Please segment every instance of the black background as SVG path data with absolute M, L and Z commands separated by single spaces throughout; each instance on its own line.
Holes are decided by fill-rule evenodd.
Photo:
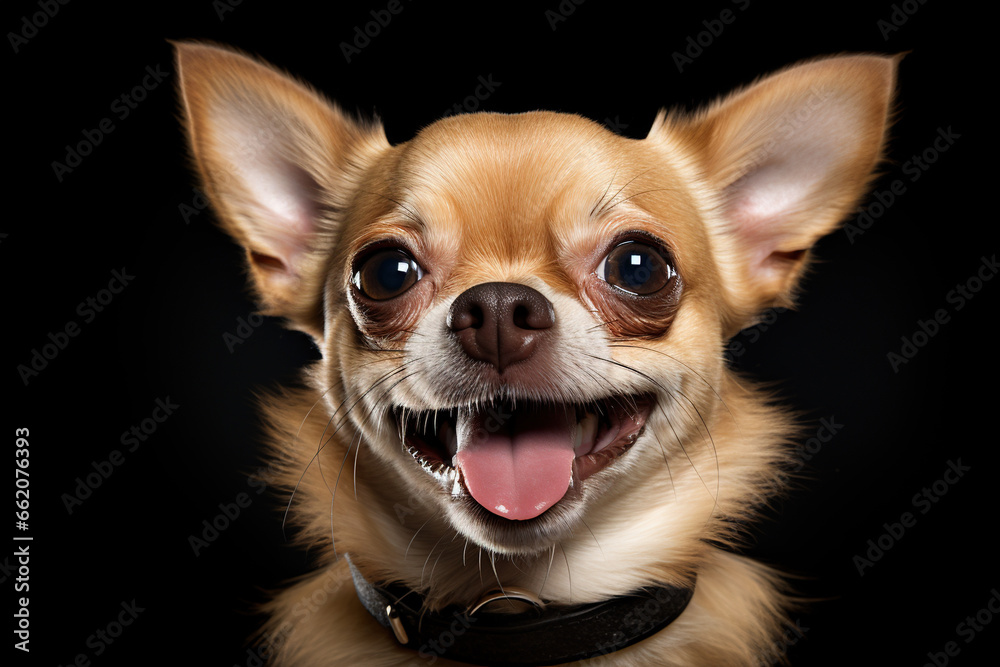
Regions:
M 511 113 L 538 108 L 579 113 L 641 138 L 661 106 L 693 106 L 799 59 L 840 52 L 910 53 L 901 65 L 898 119 L 878 191 L 902 178 L 906 188 L 864 234 L 851 239 L 841 231 L 823 240 L 799 310 L 785 313 L 746 344 L 737 366 L 780 385 L 789 402 L 816 420 L 830 417 L 843 427 L 810 461 L 812 477 L 758 529 L 754 554 L 802 576 L 801 589 L 826 600 L 797 616 L 805 635 L 788 651 L 794 665 L 923 664 L 953 640 L 961 651 L 951 664 L 984 664 L 996 650 L 1000 618 L 966 642 L 956 626 L 984 607 L 1000 581 L 997 572 L 994 458 L 996 282 L 989 282 L 959 311 L 946 296 L 996 253 L 993 128 L 973 118 L 995 84 L 994 59 L 986 57 L 988 17 L 946 2 L 789 4 L 716 2 L 658 11 L 590 0 L 553 24 L 556 0 L 526 10 L 457 8 L 409 2 L 348 63 L 341 49 L 387 2 L 353 3 L 320 12 L 305 4 L 244 1 L 234 6 L 207 2 L 158 9 L 140 4 L 70 2 L 42 24 L 39 3 L 21 3 L 6 13 L 7 111 L 6 200 L 15 205 L 0 227 L 7 393 L 2 412 L 12 465 L 15 427 L 31 428 L 31 663 L 68 664 L 83 653 L 95 664 L 247 665 L 247 638 L 259 621 L 247 611 L 264 590 L 308 569 L 311 556 L 284 546 L 278 499 L 253 493 L 245 475 L 261 465 L 253 389 L 291 380 L 315 351 L 306 338 L 268 319 L 230 352 L 225 341 L 253 311 L 241 275 L 240 252 L 215 226 L 210 212 L 184 213 L 197 199 L 179 128 L 170 39 L 211 39 L 253 52 L 315 84 L 350 110 L 382 116 L 391 142 L 403 141 L 475 92 L 480 75 L 500 83 L 480 108 Z M 152 415 L 156 399 L 168 399 L 180 407 L 69 515 L 62 499 L 117 448 L 123 433 Z M 188 540 L 239 494 L 249 491 L 253 502 L 196 558 Z M 886 357 L 942 307 L 951 319 L 896 373 Z M 861 577 L 853 560 L 908 510 L 917 522 Z M 81 330 L 26 386 L 17 370 L 72 320 Z M 958 460 L 971 469 L 924 515 L 912 498 Z M 53 167 L 107 117 L 115 127 L 60 182 Z M 88 323 L 76 309 L 123 269 L 135 279 Z M 736 17 L 680 72 L 673 58 L 728 7 Z M 98 657 L 92 636 L 133 600 L 143 611 Z M 905 165 L 949 128 L 958 137 L 915 182 Z M 169 74 L 123 119 L 115 100 L 142 83 L 149 67 Z M 905 16 L 903 4 L 913 13 L 886 36 L 877 22 Z M 29 36 L 14 51 L 9 32 Z M 5 569 L 3 586 L 10 591 L 16 574 Z

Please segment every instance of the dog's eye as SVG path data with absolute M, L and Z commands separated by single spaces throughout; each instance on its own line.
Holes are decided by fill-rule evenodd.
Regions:
M 626 241 L 616 246 L 602 261 L 596 271 L 597 275 L 609 284 L 628 293 L 642 296 L 656 293 L 669 284 L 676 275 L 676 271 L 663 249 L 637 241 Z
M 396 248 L 387 248 L 374 253 L 365 259 L 352 277 L 352 283 L 364 295 L 374 300 L 387 300 L 400 295 L 405 292 L 423 277 L 423 271 L 417 262 L 404 250 Z

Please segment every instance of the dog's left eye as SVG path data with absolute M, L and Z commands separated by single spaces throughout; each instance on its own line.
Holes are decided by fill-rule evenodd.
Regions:
M 376 252 L 367 257 L 352 276 L 352 283 L 364 295 L 375 300 L 386 300 L 401 295 L 423 277 L 423 272 L 419 264 L 404 250 L 397 248 L 388 248 Z
M 643 296 L 658 292 L 671 282 L 676 276 L 676 271 L 662 249 L 637 241 L 626 241 L 616 246 L 602 261 L 596 271 L 598 277 L 615 287 L 629 293 Z

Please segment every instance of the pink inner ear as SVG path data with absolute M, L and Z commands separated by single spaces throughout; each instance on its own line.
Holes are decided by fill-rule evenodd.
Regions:
M 800 250 L 786 251 L 778 251 L 771 253 L 771 258 L 778 261 L 796 262 L 801 260 L 809 250 L 807 249 L 798 249 Z
M 270 268 L 283 270 L 291 275 L 297 275 L 298 260 L 306 250 L 317 226 L 318 208 L 316 202 L 318 187 L 313 179 L 301 168 L 279 159 L 272 163 L 258 163 L 250 165 L 245 173 L 246 185 L 252 197 L 251 207 L 256 210 L 252 224 L 252 239 L 258 254 L 269 256 L 278 261 L 269 263 Z
M 288 268 L 282 260 L 276 257 L 257 252 L 251 251 L 250 254 L 251 261 L 258 266 L 270 270 L 287 272 Z
M 771 257 L 778 252 L 783 240 L 781 225 L 782 214 L 794 199 L 794 193 L 767 182 L 766 168 L 760 172 L 749 175 L 731 186 L 728 216 L 734 225 L 737 235 L 748 254 L 748 266 L 752 275 L 770 280 L 771 276 L 762 274 L 770 273 Z
M 830 130 L 841 129 L 837 123 L 815 120 L 814 124 L 798 127 L 782 126 L 780 140 L 770 142 L 756 157 L 755 163 L 745 175 L 727 188 L 728 202 L 727 206 L 728 216 L 748 253 L 750 274 L 758 279 L 769 282 L 781 279 L 781 274 L 802 257 L 822 232 L 823 206 L 817 206 L 817 198 L 844 158 L 844 146 L 837 143 L 847 139 Z
M 319 187 L 315 180 L 300 163 L 304 159 L 303 148 L 298 144 L 303 140 L 281 115 L 271 115 L 266 107 L 222 107 L 215 111 L 210 125 L 215 131 L 213 136 L 218 164 L 219 181 L 224 188 L 229 182 L 238 186 L 228 194 L 245 222 L 245 231 L 253 260 L 257 265 L 293 278 L 299 274 L 299 260 L 307 250 L 317 228 Z

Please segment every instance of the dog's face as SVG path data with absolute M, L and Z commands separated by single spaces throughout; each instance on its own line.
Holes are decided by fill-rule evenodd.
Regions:
M 696 202 L 678 169 L 650 143 L 621 138 L 585 119 L 553 113 L 513 115 L 481 114 L 453 117 L 431 126 L 406 145 L 386 150 L 376 168 L 385 175 L 357 200 L 357 214 L 344 216 L 344 261 L 331 269 L 326 285 L 327 313 L 336 313 L 333 333 L 323 338 L 328 377 L 343 378 L 347 394 L 359 397 L 364 408 L 355 424 L 374 451 L 420 496 L 436 504 L 465 537 L 505 553 L 544 549 L 576 529 L 593 504 L 628 500 L 642 485 L 643 471 L 662 469 L 662 458 L 676 437 L 685 442 L 694 423 L 677 412 L 712 402 L 703 399 L 717 373 L 721 336 L 718 306 L 710 296 L 720 285 L 716 266 L 696 259 L 710 244 Z M 679 430 L 665 441 L 669 421 Z
M 592 525 L 615 526 L 658 498 L 670 507 L 656 511 L 675 534 L 697 534 L 721 504 L 742 502 L 739 483 L 720 474 L 720 459 L 744 457 L 738 438 L 717 439 L 731 409 L 721 395 L 731 380 L 722 355 L 726 340 L 771 305 L 789 305 L 814 241 L 832 230 L 863 193 L 881 150 L 895 66 L 893 59 L 857 56 L 815 61 L 774 75 L 692 117 L 659 116 L 645 140 L 626 139 L 578 116 L 544 112 L 509 115 L 481 113 L 445 118 L 402 145 L 390 146 L 379 126 L 358 124 L 300 84 L 245 57 L 206 45 L 179 45 L 181 80 L 194 156 L 211 199 L 226 227 L 245 246 L 253 281 L 266 308 L 316 338 L 324 357 L 313 377 L 331 416 L 330 431 L 378 462 L 381 478 L 446 518 L 458 535 L 495 553 L 535 554 Z

